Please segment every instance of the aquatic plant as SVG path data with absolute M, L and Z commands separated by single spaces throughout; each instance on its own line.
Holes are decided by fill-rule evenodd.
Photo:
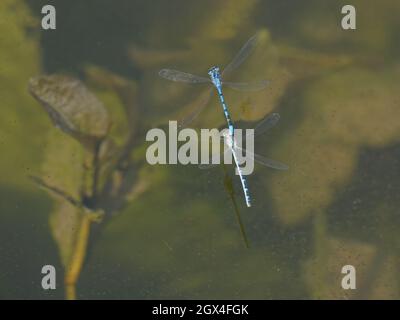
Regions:
M 47 144 L 42 176 L 31 176 L 32 180 L 56 198 L 56 206 L 50 218 L 51 229 L 58 246 L 60 255 L 65 271 L 64 281 L 67 299 L 76 299 L 75 287 L 85 259 L 93 223 L 102 224 L 121 208 L 131 193 L 138 190 L 134 188 L 138 180 L 134 178 L 135 164 L 129 159 L 130 152 L 135 145 L 134 138 L 135 130 L 131 130 L 126 134 L 125 143 L 119 146 L 110 132 L 111 124 L 111 117 L 102 102 L 78 79 L 66 75 L 53 74 L 34 77 L 29 80 L 29 91 L 43 107 L 54 124 L 61 132 L 51 132 Z M 134 86 L 121 78 L 110 77 L 113 86 L 125 95 L 127 89 L 133 92 Z M 132 126 L 135 126 L 134 119 L 130 116 L 131 110 L 136 105 L 128 105 L 126 109 Z M 66 140 L 63 134 L 69 135 Z

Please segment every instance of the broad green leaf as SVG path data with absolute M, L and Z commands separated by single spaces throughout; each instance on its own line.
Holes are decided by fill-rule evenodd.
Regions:
M 80 223 L 83 216 L 81 208 L 73 206 L 72 204 L 64 200 L 59 199 L 50 217 L 50 227 L 54 238 L 57 244 L 59 250 L 59 254 L 64 268 L 67 268 L 71 261 L 74 251 L 76 240 L 80 226 Z

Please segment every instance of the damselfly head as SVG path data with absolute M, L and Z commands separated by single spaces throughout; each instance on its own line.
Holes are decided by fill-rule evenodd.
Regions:
M 208 72 L 208 74 L 209 74 L 211 78 L 215 78 L 215 77 L 219 76 L 220 72 L 220 68 L 216 66 L 214 66 L 210 68 Z

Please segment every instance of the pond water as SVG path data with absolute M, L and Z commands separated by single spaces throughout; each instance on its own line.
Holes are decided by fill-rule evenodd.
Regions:
M 51 1 L 56 9 L 56 30 L 43 30 L 41 8 L 47 1 L 2 0 L 0 4 L 0 95 L 2 116 L 0 122 L 0 298 L 11 299 L 302 299 L 399 299 L 400 195 L 400 76 L 399 1 L 352 0 L 357 14 L 357 30 L 343 30 L 341 9 L 347 2 L 243 0 L 221 1 L 127 1 Z M 246 41 L 257 32 L 260 36 L 257 47 L 241 66 L 231 74 L 229 81 L 270 80 L 265 90 L 243 92 L 223 88 L 235 124 L 250 128 L 270 114 L 279 113 L 280 121 L 265 134 L 255 137 L 255 152 L 286 163 L 290 170 L 280 171 L 258 165 L 248 179 L 253 205 L 247 209 L 239 178 L 230 164 L 202 171 L 195 165 L 150 165 L 146 160 L 146 133 L 153 128 L 168 129 L 168 120 L 180 120 L 193 112 L 208 95 L 206 86 L 175 83 L 158 77 L 159 69 L 170 68 L 205 76 L 212 65 L 226 66 Z M 217 95 L 214 91 L 206 107 L 190 125 L 193 129 L 227 127 Z M 57 289 L 42 290 L 43 265 L 53 265 L 57 271 Z M 352 265 L 356 272 L 356 289 L 342 289 L 342 267 Z

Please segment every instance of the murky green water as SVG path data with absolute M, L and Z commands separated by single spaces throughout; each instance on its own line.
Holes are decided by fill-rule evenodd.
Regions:
M 235 0 L 229 1 L 98 1 L 53 1 L 57 11 L 57 29 L 45 31 L 40 28 L 41 8 L 47 1 L 2 0 L 0 4 L 0 98 L 1 104 L 0 137 L 0 298 L 46 299 L 65 298 L 64 271 L 78 260 L 76 244 L 83 217 L 89 216 L 63 199 L 40 188 L 28 177 L 33 175 L 69 194 L 94 212 L 103 210 L 107 217 L 101 224 L 91 223 L 89 244 L 76 288 L 77 298 L 114 299 L 202 298 L 207 299 L 312 299 L 399 299 L 400 153 L 400 46 L 399 1 L 352 0 L 357 12 L 357 30 L 344 31 L 341 27 L 341 8 L 348 2 Z M 158 77 L 158 70 L 168 67 L 204 75 L 211 65 L 226 65 L 245 41 L 257 31 L 263 34 L 263 39 L 252 56 L 234 74 L 233 80 L 270 79 L 272 84 L 265 91 L 247 93 L 225 90 L 234 120 L 257 121 L 273 111 L 282 115 L 279 124 L 265 135 L 256 139 L 256 152 L 287 163 L 291 168 L 285 173 L 258 166 L 248 180 L 255 206 L 246 209 L 238 177 L 233 174 L 233 167 L 200 170 L 194 165 L 150 166 L 145 160 L 145 133 L 153 127 L 167 128 L 168 120 L 175 120 L 191 111 L 204 92 L 202 88 L 171 83 Z M 46 73 L 57 73 L 80 79 L 105 106 L 112 123 L 107 138 L 113 141 L 108 149 L 110 174 L 99 172 L 99 189 L 95 192 L 85 176 L 93 173 L 90 153 L 79 139 L 56 129 L 40 104 L 28 91 L 29 78 Z M 226 123 L 214 96 L 208 107 L 192 125 L 196 128 L 218 127 Z M 55 265 L 57 272 L 57 290 L 44 291 L 41 287 L 41 267 L 47 264 Z M 344 290 L 341 285 L 345 264 L 356 267 L 357 290 Z M 239 212 L 250 245 L 247 249 L 237 219 Z M 82 190 L 92 190 L 97 197 L 82 197 Z M 118 164 L 111 159 L 122 151 Z

